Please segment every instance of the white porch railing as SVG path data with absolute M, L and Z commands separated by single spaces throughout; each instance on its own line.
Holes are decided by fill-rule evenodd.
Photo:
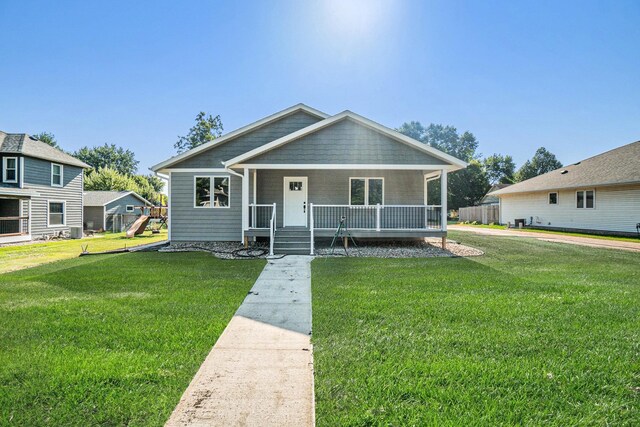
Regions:
M 372 205 L 366 206 L 344 205 L 320 205 L 310 204 L 311 211 L 310 220 L 311 229 L 336 229 L 342 217 L 345 217 L 345 225 L 350 229 L 377 230 L 442 230 L 442 224 L 441 205 Z
M 276 204 L 275 203 L 271 204 L 249 204 L 249 225 L 251 229 L 270 229 L 270 221 L 275 211 Z
M 269 224 L 270 235 L 269 246 L 270 244 L 269 251 L 269 255 L 272 256 L 274 255 L 274 249 L 273 251 L 274 246 L 275 232 L 277 226 L 276 207 L 276 203 L 273 203 L 271 216 Z

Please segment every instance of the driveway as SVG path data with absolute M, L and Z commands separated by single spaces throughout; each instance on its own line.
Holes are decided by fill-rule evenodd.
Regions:
M 507 237 L 517 237 L 532 238 L 549 242 L 570 244 L 600 248 L 605 248 L 640 252 L 640 239 L 638 243 L 625 241 L 601 239 L 597 238 L 583 237 L 565 235 L 553 233 L 532 232 L 510 229 L 496 229 L 459 225 L 450 225 L 448 230 L 471 232 L 478 234 L 485 235 Z

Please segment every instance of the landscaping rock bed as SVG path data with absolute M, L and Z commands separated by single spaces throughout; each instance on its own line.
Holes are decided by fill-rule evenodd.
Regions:
M 257 246 L 246 249 L 242 244 L 235 242 L 191 242 L 187 243 L 173 243 L 166 247 L 160 249 L 159 252 L 208 252 L 220 259 L 236 259 L 265 258 L 268 256 L 268 247 L 262 246 Z
M 363 242 L 356 247 L 351 244 L 348 250 L 348 256 L 353 257 L 399 258 L 418 258 L 441 257 L 466 257 L 483 255 L 484 253 L 480 250 L 451 241 L 447 241 L 446 251 L 441 248 L 441 239 L 428 239 L 427 241 L 403 242 Z M 317 256 L 332 257 L 342 257 L 347 256 L 343 247 L 338 244 L 333 253 L 328 245 L 316 245 L 315 251 Z

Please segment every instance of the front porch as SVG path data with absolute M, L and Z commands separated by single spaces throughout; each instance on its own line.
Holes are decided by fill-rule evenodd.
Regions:
M 28 199 L 13 197 L 6 197 L 0 196 L 0 244 L 5 243 L 13 243 L 27 241 L 31 240 L 30 229 L 30 200 Z
M 297 253 L 314 254 L 315 241 L 319 238 L 334 238 L 339 227 L 343 229 L 338 237 L 350 236 L 357 239 L 415 239 L 431 237 L 446 238 L 446 168 L 438 171 L 400 170 L 324 170 L 320 171 L 302 170 L 246 170 L 243 179 L 245 183 L 243 200 L 243 234 L 245 245 L 251 238 L 266 237 L 270 243 L 270 253 Z M 445 197 L 440 204 L 425 204 L 417 201 L 427 201 L 427 182 L 434 179 L 440 179 Z M 331 203 L 337 201 L 346 201 L 351 203 Z

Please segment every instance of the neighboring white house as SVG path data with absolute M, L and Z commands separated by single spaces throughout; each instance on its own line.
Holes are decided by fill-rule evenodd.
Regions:
M 637 234 L 637 226 L 640 222 L 640 140 L 576 163 L 490 193 L 500 198 L 500 223 L 514 223 L 518 219 L 524 219 L 526 224 L 541 228 L 599 232 L 614 234 Z

